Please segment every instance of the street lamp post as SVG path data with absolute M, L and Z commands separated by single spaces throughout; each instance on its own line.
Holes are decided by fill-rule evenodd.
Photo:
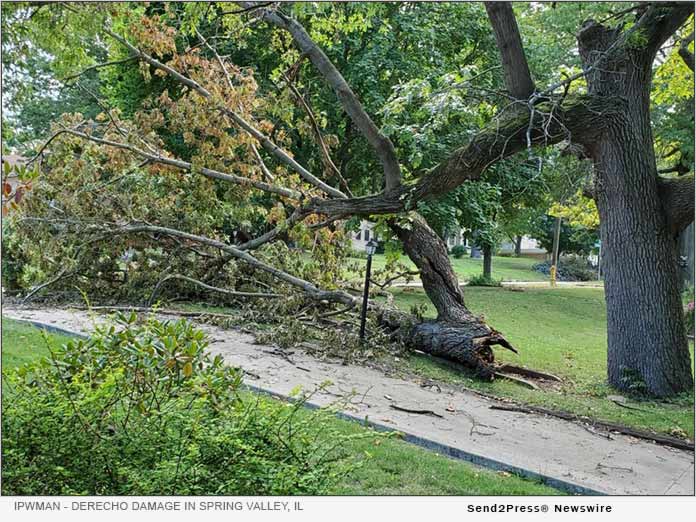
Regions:
M 376 251 L 378 244 L 373 238 L 366 245 L 365 249 L 368 257 L 367 258 L 366 272 L 362 307 L 360 329 L 359 335 L 361 342 L 364 341 L 365 335 L 366 319 L 368 299 L 371 270 L 372 256 Z

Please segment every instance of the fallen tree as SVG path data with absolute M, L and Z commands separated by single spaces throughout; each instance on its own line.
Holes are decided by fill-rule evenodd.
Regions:
M 126 129 L 113 116 L 101 130 L 84 122 L 60 128 L 45 144 L 66 136 L 117 150 L 145 162 L 269 194 L 291 211 L 290 216 L 265 234 L 239 245 L 171 228 L 132 221 L 100 228 L 99 233 L 132 234 L 174 238 L 225 253 L 210 266 L 219 267 L 234 258 L 305 294 L 312 301 L 354 307 L 358 298 L 341 289 L 324 290 L 320 286 L 260 260 L 252 252 L 279 239 L 294 224 L 324 228 L 345 217 L 388 215 L 389 226 L 419 270 L 424 289 L 437 311 L 437 320 L 419 322 L 375 303 L 371 306 L 385 327 L 416 349 L 466 364 L 487 379 L 495 375 L 493 346 L 515 350 L 505 337 L 469 311 L 447 255 L 447 247 L 417 212 L 418 203 L 438 198 L 466 181 L 479 179 L 488 167 L 523 150 L 569 142 L 582 146 L 594 162 L 597 173 L 595 195 L 602 218 L 609 325 L 609 382 L 620 389 L 631 385 L 627 378 L 640 378 L 653 395 L 669 395 L 690 389 L 692 382 L 688 349 L 680 309 L 673 237 L 693 220 L 693 186 L 684 181 L 665 181 L 657 175 L 650 131 L 648 97 L 653 59 L 659 47 L 691 16 L 693 7 L 685 4 L 642 4 L 634 9 L 637 18 L 631 29 L 610 28 L 589 20 L 578 36 L 585 71 L 541 92 L 533 82 L 511 5 L 499 1 L 486 6 L 500 52 L 510 103 L 483 129 L 431 171 L 414 181 L 405 183 L 393 142 L 379 129 L 335 66 L 299 22 L 274 5 L 239 1 L 244 16 L 270 24 L 288 33 L 304 58 L 308 58 L 333 92 L 352 124 L 373 149 L 382 166 L 383 192 L 361 197 L 350 197 L 311 172 L 259 127 L 251 111 L 235 99 L 235 85 L 244 80 L 229 73 L 232 67 L 199 32 L 198 36 L 214 57 L 206 61 L 196 53 L 180 52 L 161 34 L 167 54 L 141 40 L 134 42 L 110 26 L 108 16 L 101 33 L 115 40 L 139 61 L 183 87 L 185 96 L 170 106 L 188 102 L 207 114 L 216 129 L 232 128 L 246 136 L 242 143 L 251 147 L 264 179 L 225 172 L 223 160 L 217 168 L 201 167 L 178 158 L 131 126 Z M 272 175 L 256 149 L 257 144 L 296 178 L 293 182 Z M 568 96 L 567 85 L 582 75 L 590 85 L 587 94 Z M 648 285 L 636 286 L 635 273 L 649 271 Z M 625 253 L 630 242 L 630 263 L 617 262 L 618 250 Z M 623 241 L 624 230 L 632 230 L 640 240 Z

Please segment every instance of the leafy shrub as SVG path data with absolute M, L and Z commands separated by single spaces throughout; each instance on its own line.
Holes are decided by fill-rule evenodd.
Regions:
M 561 281 L 589 281 L 597 278 L 597 273 L 595 269 L 591 268 L 586 260 L 579 256 L 563 256 L 559 259 L 557 275 L 557 279 Z M 551 264 L 548 260 L 544 262 L 533 265 L 532 269 L 543 274 L 549 275 Z
M 11 371 L 5 378 L 6 401 L 2 419 L 3 495 L 145 495 L 162 494 L 185 495 L 277 495 L 322 493 L 353 466 L 342 453 L 348 439 L 365 435 L 344 436 L 325 422 L 327 410 L 310 412 L 302 408 L 306 398 L 289 404 L 240 392 L 241 371 L 205 354 L 207 343 L 202 332 L 184 321 L 162 322 L 151 319 L 139 326 L 134 315 L 117 317 L 118 328 L 98 328 L 89 340 L 74 340 L 58 348 L 49 346 L 52 357 Z
M 4 290 L 13 293 L 19 291 L 22 286 L 21 280 L 22 270 L 25 260 L 17 244 L 18 243 L 11 219 L 8 217 L 3 219 L 2 228 L 2 256 L 1 260 L 2 266 L 2 285 Z
M 468 282 L 468 286 L 475 286 L 496 287 L 500 287 L 502 283 L 502 279 L 495 279 L 486 277 L 482 275 L 478 275 L 472 277 Z
M 455 245 L 451 250 L 451 255 L 457 259 L 459 259 L 466 255 L 467 251 L 465 246 L 461 245 Z

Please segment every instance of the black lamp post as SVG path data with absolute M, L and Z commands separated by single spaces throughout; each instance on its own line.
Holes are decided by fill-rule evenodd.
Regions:
M 363 299 L 361 316 L 360 331 L 359 336 L 361 341 L 363 341 L 365 337 L 366 316 L 369 290 L 369 286 L 371 271 L 372 256 L 376 251 L 378 244 L 373 238 L 366 245 L 365 249 L 367 254 L 366 276 L 365 279 Z

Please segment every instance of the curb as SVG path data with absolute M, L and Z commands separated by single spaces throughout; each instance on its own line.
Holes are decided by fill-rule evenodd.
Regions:
M 575 495 L 598 496 L 606 496 L 606 493 L 532 471 L 463 450 L 463 449 L 447 445 L 382 424 L 342 412 L 336 412 L 335 417 L 360 424 L 382 432 L 395 432 L 402 435 L 401 439 L 405 441 L 442 455 L 496 471 L 505 471 L 526 478 L 538 481 L 552 487 Z M 274 398 L 288 402 L 296 402 L 297 399 L 252 385 L 244 383 L 244 387 L 254 392 L 270 396 Z M 322 406 L 309 402 L 303 404 L 309 409 L 318 409 Z
M 87 339 L 90 337 L 88 335 L 71 330 L 66 329 L 49 324 L 43 323 L 39 321 L 35 321 L 27 319 L 16 319 L 12 318 L 12 320 L 19 322 L 26 323 L 30 324 L 40 329 L 45 330 L 48 332 L 53 333 L 61 334 L 66 336 L 82 338 L 83 339 Z

